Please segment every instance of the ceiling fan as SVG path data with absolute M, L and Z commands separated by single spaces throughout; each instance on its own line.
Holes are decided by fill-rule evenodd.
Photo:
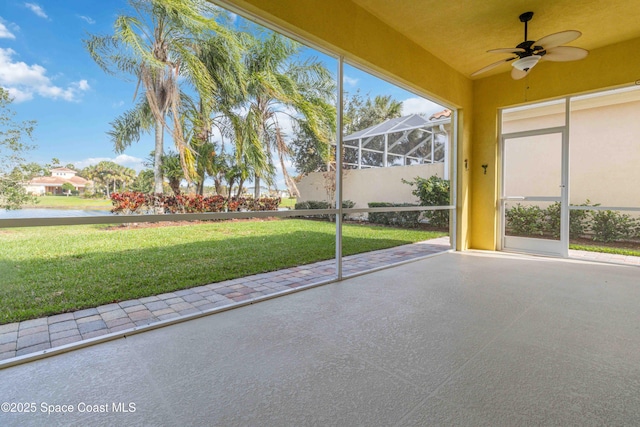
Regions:
M 535 65 L 541 60 L 554 61 L 572 61 L 582 59 L 588 55 L 588 51 L 581 48 L 569 46 L 561 46 L 580 37 L 582 32 L 574 30 L 568 30 L 548 35 L 536 41 L 527 40 L 527 23 L 533 18 L 533 12 L 525 12 L 519 16 L 520 21 L 524 23 L 524 41 L 513 48 L 506 48 L 494 49 L 487 51 L 490 53 L 500 53 L 511 54 L 512 56 L 484 67 L 471 74 L 472 77 L 490 70 L 507 62 L 513 61 L 511 74 L 512 78 L 516 80 L 524 78 Z

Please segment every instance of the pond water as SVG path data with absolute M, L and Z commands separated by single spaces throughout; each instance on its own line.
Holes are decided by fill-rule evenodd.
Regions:
M 12 210 L 0 210 L 0 219 L 32 218 L 71 217 L 96 216 L 112 215 L 109 210 L 94 210 L 72 209 L 37 208 L 22 208 L 24 209 Z

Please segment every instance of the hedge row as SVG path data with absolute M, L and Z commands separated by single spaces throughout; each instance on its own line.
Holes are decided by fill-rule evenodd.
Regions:
M 368 220 L 370 223 L 410 228 L 417 228 L 419 224 L 420 211 L 406 211 L 402 212 L 368 212 Z M 400 207 L 419 206 L 419 205 L 407 203 L 402 203 L 370 202 L 368 204 L 369 208 L 390 207 Z
M 246 211 L 262 211 L 277 210 L 281 199 L 277 198 L 263 197 L 256 200 L 251 198 L 235 198 L 228 199 L 222 196 L 180 195 L 147 194 L 140 192 L 124 192 L 122 193 L 112 193 L 111 198 L 113 206 L 111 212 L 116 213 L 132 214 L 137 213 L 144 214 L 160 209 L 165 213 L 194 213 L 217 212 Z
M 570 219 L 569 230 L 571 239 L 588 238 L 598 242 L 610 242 L 640 239 L 640 219 L 634 218 L 627 214 L 609 210 L 600 211 L 596 210 L 570 210 Z M 561 219 L 560 212 L 560 202 L 555 202 L 546 209 L 542 209 L 536 205 L 525 206 L 518 204 L 506 210 L 506 229 L 513 234 L 524 236 L 552 236 L 558 239 Z M 589 200 L 580 206 L 599 206 L 589 204 Z
M 328 202 L 324 201 L 306 201 L 304 202 L 299 202 L 295 204 L 295 210 L 322 209 L 334 209 L 334 205 Z M 321 214 L 323 215 L 306 216 L 312 218 L 317 218 L 335 221 L 335 215 L 329 214 Z M 355 207 L 355 202 L 348 200 L 342 200 L 342 209 L 349 209 Z M 343 214 L 343 220 L 346 218 L 347 214 Z

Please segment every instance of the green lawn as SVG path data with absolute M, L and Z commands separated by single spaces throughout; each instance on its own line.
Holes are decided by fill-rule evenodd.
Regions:
M 588 245 L 570 244 L 568 248 L 575 250 L 579 250 L 586 251 L 603 253 L 624 255 L 631 256 L 636 256 L 640 257 L 640 249 L 625 248 L 619 247 L 602 246 L 596 244 L 592 245 Z
M 263 221 L 230 221 L 150 228 L 115 228 L 95 225 L 9 229 L 0 229 L 0 324 L 101 305 L 107 303 L 152 295 L 333 258 L 335 249 L 335 223 L 294 219 Z M 439 237 L 445 233 L 345 224 L 343 228 L 343 245 L 345 256 Z
M 294 209 L 295 208 L 296 198 L 282 198 L 279 207 L 286 208 Z
M 36 199 L 40 202 L 25 207 L 47 208 L 66 209 L 111 209 L 112 207 L 111 199 L 87 199 L 75 196 L 41 196 Z

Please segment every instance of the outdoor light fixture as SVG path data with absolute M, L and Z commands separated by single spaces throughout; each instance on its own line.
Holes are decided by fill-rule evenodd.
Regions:
M 542 57 L 543 56 L 537 55 L 532 55 L 521 58 L 513 63 L 512 66 L 517 69 L 523 71 L 527 72 L 528 71 L 535 66 Z

